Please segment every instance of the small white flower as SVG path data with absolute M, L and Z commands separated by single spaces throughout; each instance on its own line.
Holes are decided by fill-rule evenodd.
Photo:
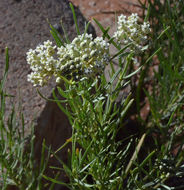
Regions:
M 80 66 L 80 64 L 78 64 L 77 63 L 76 68 L 79 68 Z
M 89 47 L 92 48 L 95 44 L 92 40 L 89 44 Z
M 85 61 L 87 60 L 88 56 L 89 55 L 85 54 L 82 56 L 82 60 Z
M 74 67 L 74 65 L 71 65 L 70 67 L 71 71 Z
M 81 47 L 84 47 L 86 44 L 85 40 L 84 42 L 83 40 L 80 44 Z
M 90 53 L 91 58 L 92 57 L 96 54 L 96 50 L 92 50 Z
M 56 78 L 56 83 L 60 83 L 61 82 L 61 78 L 59 77 Z

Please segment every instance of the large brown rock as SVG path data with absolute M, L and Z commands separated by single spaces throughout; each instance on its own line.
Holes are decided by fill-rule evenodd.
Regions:
M 49 31 L 49 26 L 46 19 L 48 19 L 51 24 L 58 28 L 61 18 L 70 39 L 74 38 L 76 34 L 72 13 L 67 0 L 0 0 L 0 78 L 1 80 L 4 63 L 4 48 L 8 46 L 10 54 L 10 66 L 6 88 L 9 93 L 15 96 L 13 103 L 17 105 L 21 104 L 21 108 L 25 118 L 26 131 L 29 136 L 30 129 L 30 125 L 34 120 L 35 128 L 36 141 L 35 145 L 36 155 L 39 161 L 42 142 L 45 138 L 47 146 L 52 145 L 52 149 L 55 150 L 63 144 L 71 135 L 71 128 L 66 117 L 59 109 L 55 103 L 51 102 L 47 102 L 39 96 L 36 90 L 31 83 L 27 82 L 27 74 L 31 72 L 29 66 L 26 62 L 26 53 L 30 48 L 34 49 L 38 44 L 48 39 L 54 41 Z M 51 97 L 51 90 L 55 87 L 55 83 L 51 82 L 48 86 L 40 89 L 43 94 L 47 97 Z M 77 8 L 76 13 L 78 20 L 79 26 L 81 33 L 84 29 L 84 25 L 85 19 Z M 59 155 L 61 159 L 66 160 L 66 149 Z M 95 34 L 95 32 L 92 26 L 89 27 L 89 32 Z M 50 164 L 59 165 L 55 160 L 51 160 Z M 57 190 L 61 188 L 60 186 L 55 186 Z M 8 110 L 11 106 L 11 102 L 9 102 Z

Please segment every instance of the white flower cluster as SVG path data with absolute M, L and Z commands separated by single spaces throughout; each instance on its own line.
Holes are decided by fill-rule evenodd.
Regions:
M 78 35 L 72 42 L 71 44 L 67 44 L 65 45 L 67 46 L 58 48 L 58 61 L 57 70 L 58 76 L 56 76 L 58 80 L 60 79 L 59 75 L 62 75 L 70 79 L 70 78 L 74 80 L 79 80 L 82 78 L 86 77 L 88 78 L 93 77 L 103 72 L 106 64 L 108 63 L 109 59 L 109 54 L 108 52 L 109 48 L 109 44 L 100 37 L 98 37 L 93 40 L 92 35 L 90 34 L 81 34 L 83 35 Z
M 28 74 L 28 81 L 32 82 L 34 85 L 34 86 L 38 85 L 42 86 L 46 84 L 47 84 L 48 80 L 51 78 L 54 73 L 54 72 L 56 65 L 56 60 L 54 59 L 54 55 L 56 51 L 56 46 L 52 46 L 52 42 L 48 41 L 45 41 L 43 45 L 41 45 L 37 46 L 35 50 L 30 49 L 27 53 L 27 63 L 30 64 L 30 68 L 32 69 L 32 73 L 30 74 Z
M 116 32 L 115 32 L 113 37 L 120 43 L 124 45 L 126 45 L 130 43 L 132 43 L 132 46 L 131 44 L 130 49 L 137 52 L 141 52 L 145 50 L 147 48 L 146 43 L 148 39 L 147 35 L 150 33 L 150 26 L 149 22 L 143 22 L 143 24 L 142 25 L 138 23 L 139 18 L 137 14 L 136 13 L 131 15 L 128 18 L 124 15 L 120 15 L 118 18 L 118 27 Z
M 30 49 L 27 53 L 27 61 L 31 68 L 33 72 L 28 75 L 28 81 L 33 82 L 34 86 L 38 85 L 42 86 L 45 85 L 52 76 L 56 76 L 56 81 L 58 84 L 61 80 L 61 75 L 70 80 L 78 81 L 84 77 L 89 78 L 96 76 L 100 74 L 104 71 L 106 65 L 109 61 L 109 44 L 100 37 L 93 39 L 91 34 L 83 34 L 76 37 L 71 43 L 61 47 L 57 48 L 56 46 L 52 46 L 52 42 L 46 41 L 43 45 L 39 45 L 35 50 Z

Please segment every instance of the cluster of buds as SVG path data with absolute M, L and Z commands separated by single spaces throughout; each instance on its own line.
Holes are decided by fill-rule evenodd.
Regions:
M 60 75 L 64 76 L 69 79 L 71 79 L 75 81 L 77 81 L 83 78 L 89 78 L 94 77 L 99 75 L 104 71 L 106 63 L 107 65 L 109 61 L 109 44 L 100 37 L 98 37 L 93 40 L 92 35 L 90 34 L 81 34 L 83 35 L 78 35 L 72 42 L 71 44 L 67 44 L 65 45 L 67 46 L 58 48 L 58 53 L 57 51 L 58 57 L 57 74 L 56 79 L 57 77 L 57 81 L 60 80 Z
M 42 86 L 46 84 L 47 84 L 48 80 L 53 76 L 56 65 L 56 61 L 54 57 L 54 56 L 56 52 L 56 46 L 52 46 L 52 42 L 51 42 L 48 40 L 43 43 L 43 45 L 38 45 L 35 50 L 30 49 L 27 53 L 27 63 L 29 64 L 32 71 L 32 73 L 30 74 L 28 74 L 28 81 L 32 82 L 34 86 L 38 85 Z
M 137 14 L 133 14 L 128 17 L 128 18 L 124 15 L 120 15 L 118 18 L 118 22 L 117 31 L 115 32 L 113 37 L 121 44 L 124 45 L 131 43 L 130 49 L 134 51 L 139 53 L 143 51 L 148 47 L 146 44 L 148 40 L 148 38 L 147 36 L 150 32 L 150 26 L 149 22 L 143 22 L 143 24 L 139 24 L 138 22 L 139 18 Z
M 103 73 L 105 66 L 109 61 L 109 45 L 103 38 L 99 37 L 93 39 L 91 34 L 83 34 L 76 37 L 70 44 L 66 44 L 61 47 L 52 46 L 52 42 L 46 41 L 43 45 L 39 45 L 35 50 L 30 49 L 27 53 L 27 61 L 30 66 L 32 73 L 28 75 L 28 81 L 33 82 L 34 86 L 38 85 L 42 86 L 45 85 L 52 76 L 56 76 L 56 81 L 58 84 L 61 80 L 61 76 L 73 81 L 78 81 L 85 78 L 91 78 L 99 75 Z

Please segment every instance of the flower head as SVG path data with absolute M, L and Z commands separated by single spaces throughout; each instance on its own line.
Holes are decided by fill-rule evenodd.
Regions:
M 49 78 L 53 75 L 55 66 L 57 61 L 56 60 L 54 57 L 54 55 L 56 51 L 56 46 L 52 46 L 52 42 L 48 40 L 49 41 L 45 41 L 43 45 L 41 45 L 37 46 L 35 50 L 30 49 L 27 53 L 27 63 L 29 64 L 32 71 L 32 73 L 28 75 L 28 81 L 29 81 L 35 84 L 33 85 L 38 85 L 42 86 L 45 84 L 47 84 Z
M 105 66 L 108 62 L 108 60 L 103 58 L 105 57 L 109 57 L 108 52 L 109 44 L 101 38 L 98 37 L 93 40 L 92 35 L 90 34 L 83 34 L 78 36 L 70 43 L 72 44 L 68 44 L 64 47 L 62 47 L 58 48 L 58 59 L 57 72 L 55 73 L 59 78 L 59 75 L 62 75 L 69 79 L 71 79 L 77 81 L 85 77 L 90 78 L 102 73 L 104 70 Z
M 130 43 L 132 43 L 132 46 L 131 44 L 130 49 L 136 52 L 141 52 L 147 48 L 146 44 L 147 40 L 147 35 L 148 35 L 150 31 L 150 27 L 149 22 L 144 22 L 143 24 L 139 24 L 138 22 L 139 18 L 137 14 L 135 13 L 134 13 L 127 18 L 125 15 L 120 15 L 118 18 L 118 25 L 117 30 L 114 34 L 114 38 L 121 44 L 126 45 Z

